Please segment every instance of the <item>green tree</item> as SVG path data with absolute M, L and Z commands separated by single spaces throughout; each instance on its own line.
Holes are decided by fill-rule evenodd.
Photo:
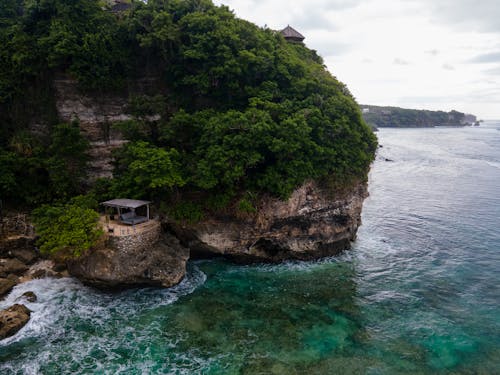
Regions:
M 134 198 L 142 198 L 150 196 L 159 196 L 169 192 L 172 188 L 184 186 L 185 182 L 181 172 L 181 166 L 179 162 L 179 153 L 174 149 L 167 150 L 156 147 L 146 142 L 141 141 L 134 143 L 130 143 L 125 146 L 115 154 L 116 159 L 115 180 L 113 189 L 116 195 Z
M 88 206 L 96 205 L 97 203 L 82 197 L 77 197 L 68 204 L 52 206 L 44 205 L 33 211 L 33 215 L 36 231 L 39 236 L 38 243 L 41 252 L 48 255 L 60 257 L 78 257 L 96 245 L 104 233 L 101 228 L 98 222 L 99 217 L 98 213 Z
M 53 192 L 56 197 L 65 199 L 81 192 L 87 175 L 87 166 L 89 159 L 87 152 L 89 147 L 89 143 L 82 135 L 77 123 L 71 124 L 61 124 L 54 127 L 51 136 L 51 143 L 47 149 L 46 162 L 46 167 L 48 171 Z

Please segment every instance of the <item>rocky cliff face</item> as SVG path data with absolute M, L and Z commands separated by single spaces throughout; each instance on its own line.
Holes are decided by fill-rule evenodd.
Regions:
M 193 257 L 224 256 L 239 262 L 276 262 L 288 259 L 308 260 L 336 254 L 350 247 L 361 221 L 362 204 L 367 195 L 366 183 L 360 183 L 353 187 L 349 193 L 337 198 L 333 197 L 314 182 L 308 182 L 296 190 L 286 202 L 267 197 L 261 201 L 256 214 L 243 216 L 239 215 L 215 216 L 193 225 L 180 225 L 166 220 L 166 224 L 181 244 L 177 244 L 169 235 L 147 250 L 124 251 L 112 246 L 92 252 L 68 266 L 70 273 L 91 285 L 107 288 L 140 285 L 170 286 L 179 282 L 184 275 L 186 262 L 190 251 Z M 129 120 L 130 116 L 126 114 L 129 92 L 145 93 L 151 90 L 154 80 L 145 80 L 132 90 L 119 94 L 88 97 L 79 92 L 75 81 L 63 75 L 54 81 L 57 108 L 60 119 L 67 122 L 78 119 L 83 133 L 91 143 L 92 164 L 89 173 L 92 179 L 112 176 L 112 151 L 125 143 L 123 135 L 110 124 L 115 122 Z
M 120 248 L 111 246 L 105 248 L 93 250 L 78 259 L 68 263 L 68 269 L 71 275 L 77 277 L 85 283 L 96 287 L 104 289 L 143 286 L 170 287 L 179 283 L 184 277 L 186 270 L 186 263 L 189 257 L 189 250 L 180 245 L 176 239 L 169 235 L 165 234 L 154 244 L 146 249 L 139 247 Z
M 79 92 L 76 81 L 65 76 L 61 76 L 54 80 L 54 86 L 56 93 L 56 105 L 59 117 L 64 122 L 70 122 L 74 120 L 79 120 L 83 135 L 90 141 L 91 147 L 90 151 L 91 161 L 89 175 L 92 179 L 112 176 L 112 161 L 111 152 L 126 143 L 120 131 L 112 127 L 113 122 L 129 120 L 130 116 L 125 114 L 128 98 L 126 93 L 110 95 L 110 94 L 90 97 Z
M 286 202 L 271 198 L 263 199 L 256 215 L 245 219 L 234 217 L 225 217 L 211 218 L 195 225 L 183 226 L 170 223 L 171 228 L 184 245 L 189 247 L 193 256 L 224 256 L 240 262 L 253 262 L 257 261 L 276 262 L 288 259 L 308 260 L 336 254 L 350 247 L 350 242 L 355 240 L 357 229 L 361 223 L 362 203 L 368 194 L 365 182 L 358 184 L 342 198 L 334 199 L 314 182 L 309 182 L 298 188 Z

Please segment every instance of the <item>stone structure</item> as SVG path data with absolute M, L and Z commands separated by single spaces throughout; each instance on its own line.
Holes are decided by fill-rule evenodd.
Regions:
M 137 229 L 131 226 L 126 227 L 130 234 L 126 235 L 110 236 L 108 240 L 108 245 L 124 253 L 142 251 L 146 251 L 155 245 L 159 240 L 161 233 L 161 225 L 159 221 L 155 220 L 150 221 L 139 225 Z

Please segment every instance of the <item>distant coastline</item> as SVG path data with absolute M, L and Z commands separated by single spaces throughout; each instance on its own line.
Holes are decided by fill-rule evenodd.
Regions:
M 407 109 L 398 107 L 366 105 L 360 105 L 364 119 L 373 129 L 384 127 L 400 128 L 407 127 L 427 127 L 450 126 L 454 127 L 473 126 L 479 126 L 480 122 L 475 115 L 463 113 L 453 110 L 449 112 L 411 109 Z

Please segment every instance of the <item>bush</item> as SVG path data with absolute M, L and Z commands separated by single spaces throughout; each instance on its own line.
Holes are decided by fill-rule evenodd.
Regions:
M 38 245 L 42 253 L 47 255 L 69 257 L 75 258 L 80 256 L 97 244 L 104 233 L 100 227 L 98 220 L 100 215 L 89 206 L 97 206 L 97 202 L 85 197 L 80 196 L 73 199 L 69 204 L 52 206 L 44 205 L 34 210 L 33 213 L 36 231 L 39 236 Z

